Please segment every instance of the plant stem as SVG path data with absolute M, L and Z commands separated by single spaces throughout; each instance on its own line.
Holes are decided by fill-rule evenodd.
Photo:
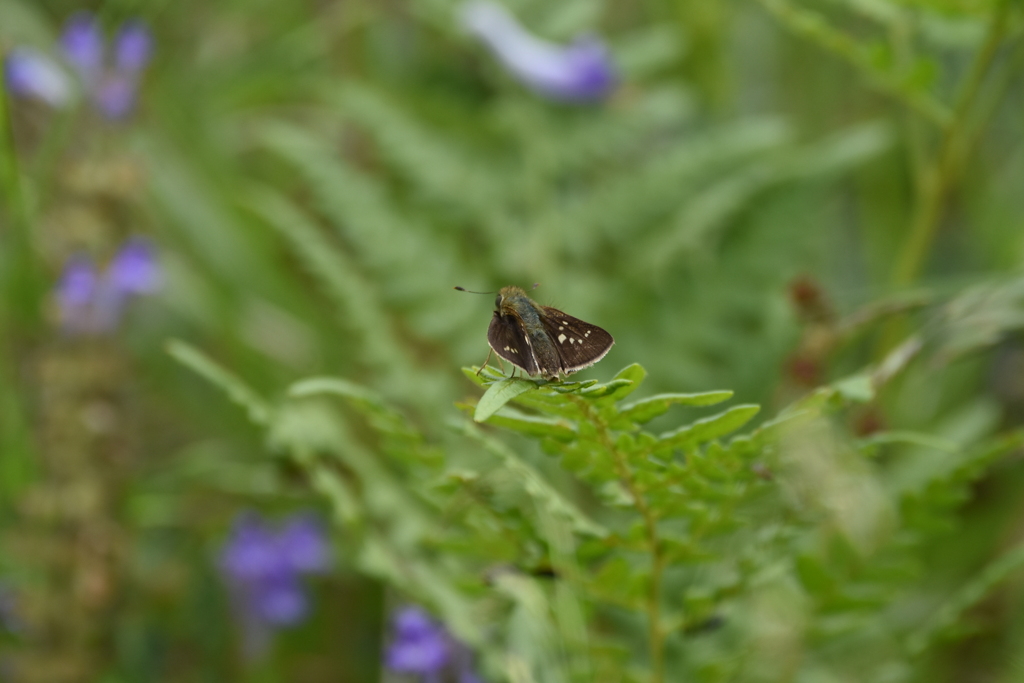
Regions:
M 652 670 L 651 683 L 663 683 L 665 678 L 664 646 L 665 635 L 661 622 L 661 606 L 662 576 L 664 568 L 664 559 L 657 530 L 657 519 L 648 505 L 631 474 L 625 456 L 610 444 L 610 451 L 613 455 L 621 483 L 626 487 L 643 519 L 651 555 L 651 572 L 648 589 L 647 603 L 649 650 Z
M 908 86 L 901 75 L 880 69 L 873 63 L 871 55 L 854 39 L 835 29 L 819 14 L 794 6 L 783 0 L 757 0 L 760 4 L 794 33 L 809 40 L 828 52 L 842 59 L 860 72 L 870 86 L 900 101 L 910 109 L 939 126 L 947 125 L 951 116 L 947 108 L 930 95 Z
M 908 237 L 894 271 L 893 281 L 896 286 L 906 286 L 916 279 L 933 240 L 948 192 L 954 182 L 971 145 L 967 120 L 978 93 L 1006 33 L 1009 10 L 1009 3 L 1003 0 L 996 9 L 991 21 L 986 39 L 978 53 L 962 87 L 949 122 L 943 126 L 939 147 L 933 160 L 924 170 L 918 186 L 917 199 Z
M 8 224 L 3 247 L 6 252 L 6 261 L 0 264 L 0 273 L 7 281 L 6 301 L 0 302 L 0 310 L 9 307 L 4 313 L 13 317 L 4 322 L 11 329 L 29 330 L 38 317 L 39 309 L 37 301 L 41 286 L 37 263 L 32 246 L 31 224 L 23 190 L 8 96 L 4 89 L 0 87 L 0 200 L 0 204 L 7 207 Z
M 604 445 L 613 458 L 620 482 L 626 488 L 643 520 L 651 556 L 651 570 L 646 605 L 648 621 L 648 635 L 649 655 L 651 663 L 651 683 L 665 683 L 665 661 L 664 650 L 666 634 L 662 624 L 661 610 L 662 579 L 665 566 L 665 560 L 657 528 L 657 517 L 646 501 L 639 486 L 632 475 L 626 455 L 617 449 L 602 418 L 584 399 L 575 401 L 583 410 L 590 421 L 598 427 Z

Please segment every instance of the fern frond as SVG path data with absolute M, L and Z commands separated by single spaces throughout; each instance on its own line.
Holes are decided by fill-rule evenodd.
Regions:
M 408 353 L 402 346 L 393 330 L 393 323 L 384 313 L 371 286 L 360 277 L 352 261 L 339 249 L 328 241 L 318 226 L 289 200 L 270 187 L 253 187 L 250 192 L 248 205 L 264 220 L 281 234 L 308 268 L 311 274 L 321 282 L 326 292 L 337 305 L 338 320 L 349 333 L 361 335 L 364 342 L 357 345 L 366 361 L 394 384 L 400 384 L 398 378 L 415 373 L 409 360 Z

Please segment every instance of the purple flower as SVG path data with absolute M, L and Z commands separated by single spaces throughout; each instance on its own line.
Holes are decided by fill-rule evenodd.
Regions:
M 85 81 L 92 84 L 91 93 L 94 104 L 107 118 L 117 120 L 125 117 L 134 109 L 140 76 L 150 59 L 153 44 L 152 35 L 146 26 L 139 19 L 124 23 L 114 40 L 114 56 L 112 68 L 102 70 L 94 77 L 90 77 L 88 73 L 79 67 Z
M 308 514 L 291 518 L 281 531 L 279 541 L 283 553 L 296 573 L 325 573 L 330 567 L 330 549 L 326 540 L 326 535 L 318 519 Z
M 144 23 L 138 20 L 133 20 L 123 24 L 115 39 L 115 68 L 120 72 L 126 74 L 137 74 L 144 70 L 150 59 L 153 46 L 152 35 Z
M 61 42 L 65 56 L 78 73 L 94 105 L 107 118 L 115 120 L 126 117 L 134 108 L 139 79 L 151 56 L 153 39 L 148 29 L 139 19 L 124 23 L 114 40 L 113 64 L 108 64 L 103 36 L 95 17 L 88 13 L 78 13 L 67 21 Z
M 485 42 L 500 61 L 523 83 L 537 92 L 552 99 L 568 101 L 591 101 L 605 98 L 617 84 L 617 74 L 609 53 L 604 44 L 596 38 L 588 36 L 580 37 L 566 47 L 545 41 L 527 32 L 502 5 L 486 0 L 474 0 L 463 5 L 461 12 L 463 22 L 468 30 Z
M 59 41 L 62 52 L 67 60 L 87 85 L 94 85 L 99 81 L 104 67 L 105 55 L 104 39 L 98 22 L 94 16 L 87 12 L 79 12 L 67 20 Z
M 133 19 L 123 25 L 114 40 L 112 63 L 108 63 L 107 48 L 101 28 L 95 16 L 87 12 L 79 12 L 68 19 L 59 41 L 59 50 L 67 64 L 73 70 L 93 105 L 106 117 L 113 120 L 124 118 L 134 109 L 140 77 L 152 54 L 152 35 L 142 22 Z M 37 97 L 53 106 L 62 106 L 70 100 L 73 92 L 68 74 L 49 58 L 40 53 L 22 47 L 11 52 L 6 64 L 8 88 L 15 94 Z
M 9 92 L 16 96 L 40 100 L 53 107 L 63 107 L 73 99 L 74 91 L 71 79 L 54 61 L 41 52 L 30 48 L 15 48 L 9 52 L 4 62 L 4 78 Z
M 452 642 L 444 626 L 432 620 L 424 610 L 414 605 L 399 610 L 392 619 L 394 638 L 385 655 L 386 666 L 396 672 L 427 675 L 438 672 L 449 662 Z
M 145 238 L 133 237 L 123 246 L 111 261 L 107 274 L 109 279 L 114 287 L 126 293 L 139 295 L 150 294 L 159 291 L 162 285 L 162 273 L 158 266 L 153 245 Z
M 255 657 L 264 652 L 274 629 L 296 625 L 302 622 L 309 612 L 309 598 L 300 579 L 305 574 L 323 574 L 330 568 L 330 553 L 326 534 L 316 519 L 309 515 L 292 516 L 280 530 L 273 528 L 256 513 L 251 511 L 240 514 L 235 523 L 231 535 L 221 551 L 219 566 L 232 594 L 235 610 L 245 631 L 247 655 Z
M 244 583 L 254 583 L 282 568 L 282 560 L 274 533 L 255 512 L 244 512 L 236 519 L 231 535 L 221 552 L 221 567 L 227 576 Z
M 62 327 L 69 332 L 87 333 L 92 329 L 92 305 L 98 286 L 99 277 L 93 264 L 87 257 L 77 255 L 68 260 L 55 292 L 60 315 Z
M 142 238 L 132 238 L 115 255 L 107 269 L 101 274 L 90 259 L 83 255 L 73 256 L 67 263 L 55 290 L 55 294 L 62 326 L 68 333 L 78 335 L 98 334 L 112 331 L 117 328 L 128 301 L 135 296 L 157 293 L 162 285 L 162 273 L 151 242 Z
M 392 641 L 385 653 L 385 666 L 395 672 L 420 675 L 424 681 L 436 681 L 444 671 L 455 673 L 458 683 L 482 683 L 472 666 L 473 655 L 469 648 L 454 638 L 441 623 L 436 621 L 424 610 L 417 606 L 406 606 L 395 612 L 392 618 Z
M 94 264 L 86 257 L 79 254 L 69 259 L 56 290 L 59 305 L 65 310 L 78 309 L 89 305 L 97 288 L 98 276 Z

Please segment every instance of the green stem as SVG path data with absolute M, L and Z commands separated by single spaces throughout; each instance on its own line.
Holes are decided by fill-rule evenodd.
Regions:
M 915 190 L 920 190 L 920 184 L 927 166 L 925 121 L 913 111 L 908 109 L 903 112 L 904 126 L 906 130 L 908 148 Z M 897 65 L 901 72 L 908 73 L 913 67 L 913 51 L 912 28 L 905 13 L 900 13 L 899 20 L 893 23 L 889 32 L 889 41 L 892 48 Z
M 665 658 L 664 654 L 666 635 L 662 622 L 661 609 L 661 597 L 665 560 L 657 527 L 657 517 L 644 498 L 640 487 L 632 475 L 626 455 L 616 448 L 603 420 L 583 398 L 576 401 L 590 421 L 598 427 L 601 438 L 608 452 L 612 455 L 620 483 L 626 488 L 643 520 L 651 558 L 651 572 L 646 602 L 648 625 L 649 654 L 652 672 L 651 683 L 665 683 Z
M 0 184 L 11 213 L 15 216 L 19 214 L 22 207 L 17 159 L 14 142 L 13 129 L 6 89 L 0 89 Z M 6 61 L 6 54 L 1 57 Z
M 898 100 L 915 112 L 939 126 L 947 126 L 952 116 L 945 106 L 929 94 L 907 86 L 904 75 L 883 70 L 874 64 L 871 54 L 854 39 L 830 26 L 824 16 L 792 5 L 785 0 L 758 0 L 758 2 L 790 30 L 840 58 L 859 71 L 870 86 Z
M 652 674 L 651 679 L 652 683 L 663 683 L 665 679 L 665 666 L 664 655 L 665 633 L 662 627 L 661 609 L 662 578 L 664 567 L 664 557 L 661 551 L 661 545 L 657 529 L 657 519 L 644 498 L 630 472 L 625 456 L 612 446 L 611 450 L 621 482 L 634 500 L 637 509 L 642 516 L 652 559 L 652 563 L 646 604 L 648 620 L 649 644 L 649 655 L 651 660 Z
M 5 261 L 0 264 L 0 273 L 6 281 L 7 289 L 3 308 L 7 309 L 4 313 L 13 317 L 3 322 L 10 329 L 31 329 L 39 314 L 38 295 L 41 290 L 41 279 L 32 247 L 31 228 L 28 208 L 21 183 L 21 176 L 8 97 L 5 89 L 0 88 L 0 197 L 7 210 L 8 224 L 4 241 Z
M 993 15 L 986 39 L 978 53 L 961 89 L 950 120 L 944 125 L 937 153 L 931 163 L 924 170 L 918 186 L 917 199 L 908 236 L 894 271 L 893 281 L 898 287 L 907 285 L 915 280 L 933 241 L 947 195 L 962 167 L 962 162 L 971 149 L 968 119 L 972 107 L 1006 33 L 1009 10 L 1009 2 L 1003 0 Z
M 6 499 L 0 506 L 0 517 L 8 511 L 23 487 L 37 475 L 37 459 L 34 455 L 26 395 L 18 380 L 26 354 L 25 332 L 31 329 L 39 314 L 38 297 L 41 287 L 32 247 L 27 207 L 24 198 L 6 89 L 0 85 L 0 214 L 0 245 L 0 329 L 5 333 L 0 333 L 0 423 L 4 424 L 0 438 L 0 451 L 3 462 L 0 473 L 3 478 L 0 495 Z M 7 57 L 0 53 L 0 63 Z

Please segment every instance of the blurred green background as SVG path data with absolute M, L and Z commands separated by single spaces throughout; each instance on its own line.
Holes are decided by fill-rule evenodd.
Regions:
M 462 448 L 443 427 L 458 400 L 477 394 L 458 368 L 482 362 L 493 299 L 452 291 L 540 283 L 533 298 L 609 329 L 618 342 L 607 358 L 581 375 L 605 379 L 630 362 L 646 366 L 649 391 L 734 390 L 739 401 L 764 404 L 766 417 L 812 388 L 877 364 L 909 337 L 924 349 L 851 420 L 852 431 L 910 430 L 963 444 L 1018 426 L 1024 415 L 1024 349 L 1015 331 L 1024 323 L 1024 92 L 1021 6 L 998 0 L 506 0 L 529 30 L 561 44 L 587 32 L 605 39 L 621 76 L 617 89 L 604 101 L 570 104 L 547 101 L 518 83 L 459 22 L 453 0 L 0 1 L 0 51 L 28 45 L 51 51 L 65 20 L 79 9 L 95 11 L 108 32 L 134 16 L 148 22 L 156 42 L 132 116 L 109 123 L 84 105 L 58 109 L 10 98 L 3 123 L 0 255 L 0 580 L 16 588 L 25 629 L 0 639 L 0 680 L 50 681 L 377 680 L 387 591 L 345 567 L 315 585 L 317 609 L 303 627 L 283 633 L 272 661 L 253 670 L 242 661 L 215 557 L 236 511 L 253 506 L 271 514 L 321 506 L 300 479 L 267 454 L 263 436 L 240 410 L 165 353 L 167 339 L 184 338 L 270 397 L 305 375 L 348 377 L 385 395 L 456 461 Z M 81 339 L 60 333 L 52 291 L 69 256 L 84 250 L 103 263 L 129 235 L 151 237 L 166 277 L 161 294 L 136 301 L 117 333 Z M 954 544 L 934 547 L 935 568 L 965 572 L 1024 535 L 1023 466 L 1015 455 L 976 484 Z M 922 668 L 920 680 L 1021 681 L 1023 618 L 1019 574 L 980 607 L 979 626 L 949 650 L 949 661 Z

